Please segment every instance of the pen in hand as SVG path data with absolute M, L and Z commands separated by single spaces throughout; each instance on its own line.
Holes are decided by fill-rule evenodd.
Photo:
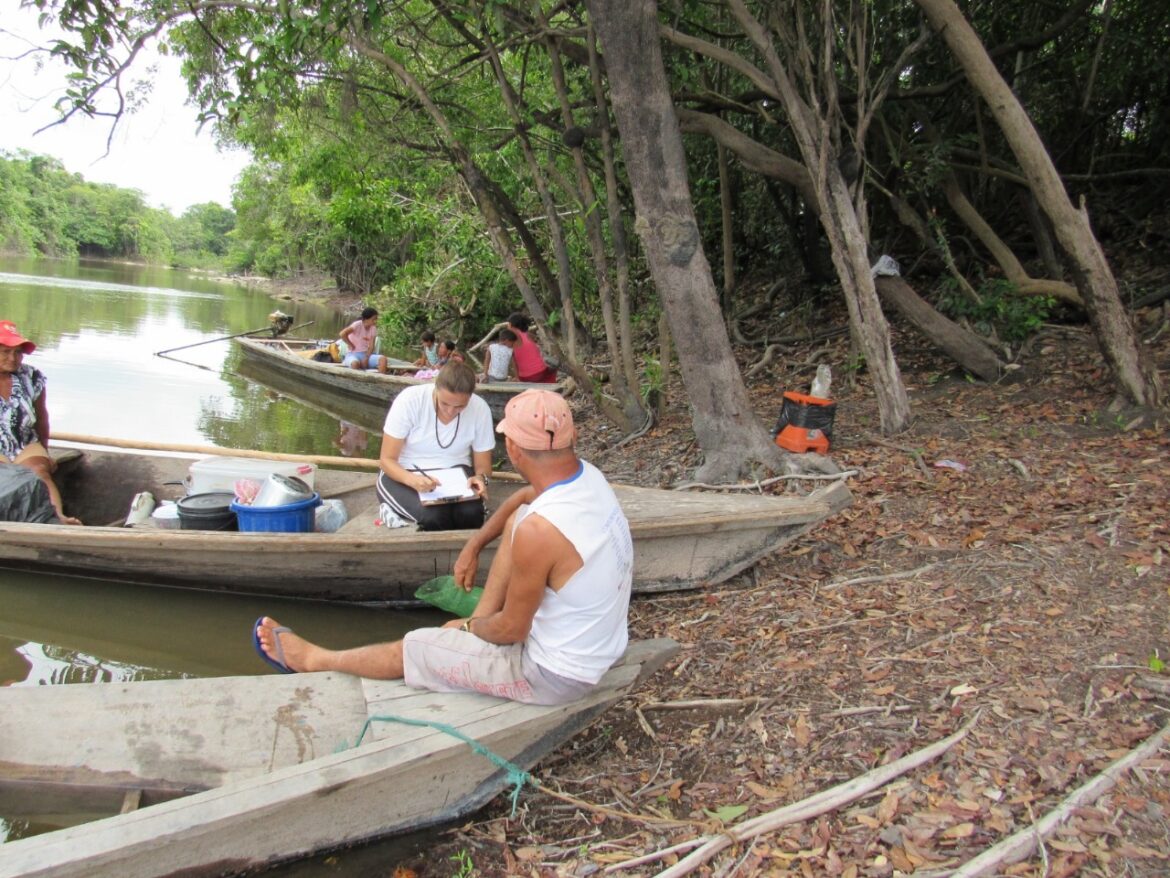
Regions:
M 433 490 L 437 485 L 436 481 L 417 466 L 417 465 L 411 467 L 412 471 L 424 477 L 428 482 L 428 486 L 421 491 L 423 492 Z

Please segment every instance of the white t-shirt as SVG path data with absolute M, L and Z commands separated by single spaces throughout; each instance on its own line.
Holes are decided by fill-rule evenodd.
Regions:
M 384 434 L 405 440 L 398 462 L 405 468 L 433 469 L 472 464 L 471 453 L 494 450 L 495 436 L 489 405 L 481 398 L 472 393 L 467 407 L 448 424 L 439 424 L 434 399 L 435 385 L 431 383 L 407 387 L 394 398 L 384 425 Z
M 487 376 L 492 381 L 507 381 L 509 374 L 509 368 L 513 355 L 511 347 L 499 342 L 494 342 L 489 345 L 490 358 Z
M 539 515 L 555 526 L 577 551 L 584 564 L 557 592 L 547 588 L 533 619 L 525 647 L 532 659 L 540 666 L 560 676 L 594 685 L 624 652 L 628 642 L 627 615 L 632 583 L 633 545 L 628 523 L 613 491 L 602 473 L 583 460 L 578 475 L 547 488 L 530 504 L 517 511 L 517 526 L 529 514 Z

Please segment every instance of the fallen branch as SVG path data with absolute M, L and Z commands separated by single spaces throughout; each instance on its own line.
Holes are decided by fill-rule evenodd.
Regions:
M 700 699 L 665 702 L 649 702 L 641 706 L 642 711 L 701 709 L 711 710 L 732 709 L 758 705 L 761 700 L 759 696 L 747 698 L 725 699 Z
M 906 578 L 911 578 L 939 566 L 939 562 L 934 562 L 912 570 L 879 575 L 864 576 L 825 585 L 820 590 L 825 591 L 852 585 L 857 585 Z
M 995 872 L 1003 865 L 1017 862 L 1031 855 L 1043 839 L 1049 837 L 1071 814 L 1073 810 L 1085 804 L 1090 804 L 1116 785 L 1122 773 L 1155 754 L 1170 736 L 1170 724 L 1125 756 L 1115 761 L 1090 781 L 1073 792 L 1054 810 L 1029 827 L 1023 829 L 983 852 L 950 874 L 954 878 L 975 878 Z
M 781 481 L 788 480 L 821 480 L 836 481 L 859 475 L 859 470 L 848 470 L 837 473 L 831 474 L 794 474 L 780 475 L 748 484 L 712 484 L 696 482 L 686 482 L 673 486 L 672 490 L 687 490 L 696 489 L 728 491 L 755 491 Z
M 780 347 L 778 344 L 769 344 L 759 359 L 745 371 L 745 377 L 749 378 L 765 368 L 775 360 L 776 354 Z
M 700 847 L 671 867 L 659 874 L 657 878 L 678 878 L 689 873 L 728 846 L 793 823 L 801 822 L 851 803 L 907 772 L 937 758 L 967 736 L 980 717 L 977 713 L 972 719 L 952 735 L 922 749 L 808 798 L 762 815 L 704 838 Z M 636 861 L 628 861 L 607 866 L 605 872 L 614 872 L 661 858 L 680 849 L 678 844 L 668 850 L 657 852 L 658 856 L 641 857 Z

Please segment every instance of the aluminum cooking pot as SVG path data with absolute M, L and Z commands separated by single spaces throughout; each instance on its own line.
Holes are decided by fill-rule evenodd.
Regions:
M 306 500 L 312 497 L 314 493 L 307 483 L 298 478 L 272 473 L 264 481 L 251 506 L 255 508 L 266 507 L 280 507 Z

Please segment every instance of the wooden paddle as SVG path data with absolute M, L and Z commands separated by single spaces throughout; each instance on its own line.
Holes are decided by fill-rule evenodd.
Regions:
M 203 455 L 267 459 L 311 463 L 321 466 L 342 467 L 377 470 L 380 462 L 374 459 L 344 457 L 340 456 L 308 455 L 174 443 L 162 443 L 120 439 L 69 433 L 53 432 L 52 441 L 60 441 L 91 445 L 149 451 L 156 451 Z

